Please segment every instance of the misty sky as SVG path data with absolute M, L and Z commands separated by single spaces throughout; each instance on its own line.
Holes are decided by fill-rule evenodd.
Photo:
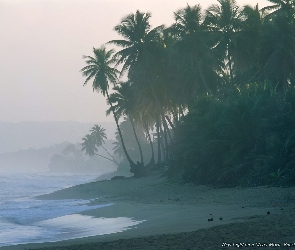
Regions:
M 92 48 L 100 46 L 110 40 L 118 38 L 117 34 L 113 31 L 113 27 L 118 24 L 123 17 L 137 10 L 152 12 L 151 20 L 153 27 L 163 24 L 170 25 L 173 21 L 173 12 L 189 4 L 192 5 L 200 3 L 203 9 L 218 1 L 212 0 L 160 0 L 156 1 L 152 0 L 0 0 L 0 121 L 16 122 L 21 121 L 73 121 L 88 122 L 113 121 L 112 117 L 106 117 L 104 112 L 107 108 L 105 99 L 101 94 L 93 93 L 91 85 L 83 87 L 84 79 L 79 71 L 84 65 L 82 55 L 92 55 Z M 258 0 L 238 0 L 237 3 L 241 6 L 248 4 L 255 5 Z M 259 0 L 260 8 L 268 4 L 267 0 Z

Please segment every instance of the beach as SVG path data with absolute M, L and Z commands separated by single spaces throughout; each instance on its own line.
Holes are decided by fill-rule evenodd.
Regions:
M 81 214 L 98 218 L 110 218 L 125 217 L 133 219 L 141 223 L 120 232 L 48 243 L 36 243 L 5 247 L 0 249 L 66 249 L 70 250 L 79 249 L 223 249 L 253 244 L 246 249 L 261 249 L 261 244 L 268 244 L 262 249 L 287 249 L 288 244 L 292 244 L 295 250 L 295 188 L 267 187 L 243 188 L 215 188 L 184 183 L 178 180 L 172 180 L 156 175 L 142 178 L 127 178 L 112 180 L 96 181 L 68 188 L 37 197 L 41 199 L 79 199 L 92 200 L 92 205 L 112 203 L 112 205 L 82 212 Z

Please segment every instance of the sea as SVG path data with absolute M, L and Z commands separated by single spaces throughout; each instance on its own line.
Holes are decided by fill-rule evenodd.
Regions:
M 71 239 L 122 232 L 133 227 L 141 222 L 128 217 L 108 218 L 95 218 L 91 216 L 80 215 L 80 213 L 87 210 L 97 209 L 108 206 L 114 205 L 110 203 L 99 205 L 91 205 L 91 200 L 68 199 L 64 200 L 39 200 L 37 196 L 72 186 L 93 181 L 94 177 L 89 175 L 74 175 L 43 173 L 27 173 L 25 174 L 0 174 L 0 247 L 21 244 L 32 243 L 55 242 Z M 99 189 L 97 198 L 99 199 Z

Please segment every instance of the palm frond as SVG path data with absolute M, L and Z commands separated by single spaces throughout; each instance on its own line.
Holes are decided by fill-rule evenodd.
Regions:
M 124 48 L 129 47 L 133 45 L 133 42 L 125 40 L 112 40 L 107 43 L 111 44 L 115 44 L 116 45 Z

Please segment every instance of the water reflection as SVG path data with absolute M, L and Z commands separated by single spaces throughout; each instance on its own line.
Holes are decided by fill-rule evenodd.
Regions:
M 78 214 L 73 214 L 47 220 L 40 222 L 34 224 L 40 226 L 48 230 L 56 232 L 55 239 L 54 241 L 69 239 L 85 237 L 89 236 L 102 235 L 121 232 L 129 229 L 133 226 L 143 222 L 144 221 L 137 221 L 130 218 L 125 217 L 109 218 L 95 218 L 95 217 Z
M 33 223 L 30 225 L 15 225 L 10 228 L 7 227 L 5 231 L 2 229 L 0 234 L 1 240 L 0 247 L 3 246 L 31 243 L 56 242 L 59 241 L 92 236 L 108 234 L 121 232 L 130 229 L 135 225 L 136 225 L 145 221 L 137 221 L 127 217 L 107 218 L 95 218 L 95 217 L 78 214 L 72 214 Z

